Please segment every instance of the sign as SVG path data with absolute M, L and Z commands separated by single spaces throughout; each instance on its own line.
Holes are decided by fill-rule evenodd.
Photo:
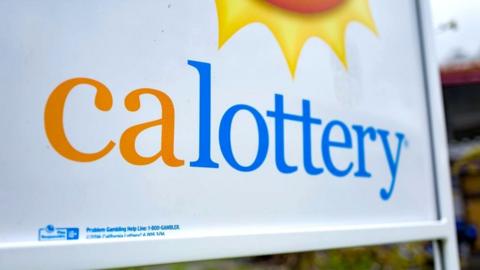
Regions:
M 319 1 L 251 0 L 219 0 L 215 1 L 101 1 L 52 1 L 48 2 L 6 1 L 0 4 L 1 38 L 0 144 L 3 152 L 0 158 L 0 267 L 11 268 L 43 265 L 54 267 L 111 267 L 273 253 L 416 240 L 451 240 L 454 235 L 442 114 L 439 91 L 428 47 L 427 6 L 414 1 L 346 0 Z M 454 255 L 455 244 L 445 244 L 445 250 Z M 456 256 L 444 262 L 455 268 Z M 28 254 L 31 260 L 19 259 Z

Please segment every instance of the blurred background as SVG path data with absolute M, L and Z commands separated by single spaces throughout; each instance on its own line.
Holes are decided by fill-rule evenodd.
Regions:
M 457 225 L 457 233 L 463 268 L 480 269 L 480 239 L 477 235 L 478 228 L 480 228 L 480 30 L 480 0 L 431 0 L 436 30 L 435 35 L 438 61 L 441 75 L 446 116 L 450 159 Z
M 480 269 L 480 237 L 476 237 L 480 224 L 480 0 L 431 0 L 434 21 L 437 56 L 441 77 L 446 115 L 451 171 L 451 176 L 454 195 L 458 238 L 462 269 Z M 175 264 L 135 268 L 133 269 L 194 270 L 236 269 L 297 269 L 301 270 L 312 269 L 433 269 L 432 243 L 424 242 L 372 247 L 278 255 Z

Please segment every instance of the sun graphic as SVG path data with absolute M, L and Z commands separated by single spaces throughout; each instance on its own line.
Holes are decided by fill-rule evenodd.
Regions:
M 220 48 L 238 31 L 245 26 L 254 23 L 262 23 L 268 27 L 276 39 L 286 59 L 292 77 L 294 77 L 299 56 L 306 41 L 311 37 L 318 37 L 327 43 L 347 69 L 348 65 L 346 54 L 345 35 L 349 23 L 358 21 L 377 35 L 377 30 L 369 8 L 368 0 L 216 0 L 219 25 L 219 44 Z

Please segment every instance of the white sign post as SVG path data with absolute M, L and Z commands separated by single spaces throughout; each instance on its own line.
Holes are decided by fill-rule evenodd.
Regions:
M 428 1 L 337 0 L 301 2 L 281 0 L 151 1 L 16 1 L 0 0 L 0 147 L 0 269 L 35 268 L 103 268 L 314 250 L 424 240 L 435 241 L 436 266 L 445 269 L 459 269 L 441 92 L 433 52 Z

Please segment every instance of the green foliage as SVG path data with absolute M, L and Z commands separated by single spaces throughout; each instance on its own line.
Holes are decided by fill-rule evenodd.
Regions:
M 291 270 L 315 270 L 319 269 L 336 270 L 348 270 L 352 269 L 361 270 L 399 270 L 408 269 L 425 270 L 434 268 L 431 264 L 432 257 L 426 252 L 424 243 L 410 243 L 408 244 L 393 245 L 374 247 L 368 247 L 344 249 L 326 251 L 298 253 L 234 259 L 184 263 L 137 268 L 130 268 L 126 270 Z

